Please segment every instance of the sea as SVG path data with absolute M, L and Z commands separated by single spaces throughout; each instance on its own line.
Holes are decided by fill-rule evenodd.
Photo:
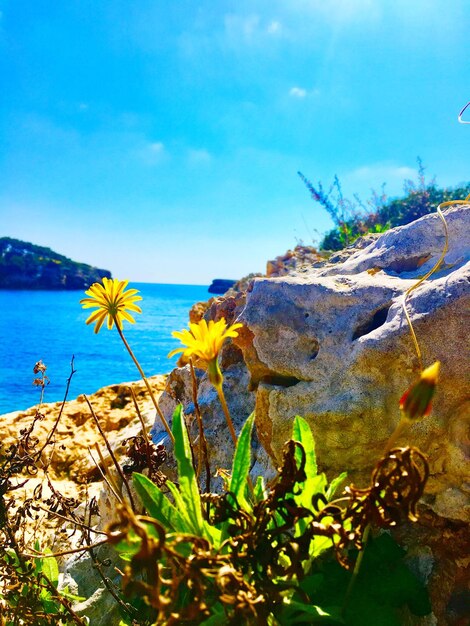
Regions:
M 47 367 L 46 374 L 50 382 L 45 389 L 44 402 L 62 401 L 70 373 L 72 359 L 75 372 L 72 376 L 68 399 L 73 399 L 83 393 L 90 394 L 104 386 L 139 379 L 139 374 L 115 328 L 108 330 L 105 324 L 97 335 L 93 325 L 86 326 L 85 321 L 92 311 L 82 309 L 79 300 L 85 296 L 84 291 L 20 291 L 0 290 L 0 415 L 13 411 L 22 410 L 38 404 L 41 390 L 33 385 L 35 363 L 41 359 Z M 188 311 L 195 302 L 207 300 L 210 296 L 207 286 L 137 283 L 129 286 L 138 289 L 143 299 L 139 304 L 143 314 L 135 314 L 136 324 L 124 323 L 124 334 L 147 376 L 167 373 L 174 367 L 177 357 L 168 360 L 167 354 L 180 344 L 170 333 L 188 326 Z

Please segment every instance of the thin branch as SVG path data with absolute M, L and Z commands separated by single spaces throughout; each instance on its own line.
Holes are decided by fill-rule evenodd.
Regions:
M 66 598 L 62 597 L 60 593 L 44 573 L 41 572 L 40 576 L 44 581 L 44 587 L 46 587 L 52 595 L 55 601 L 59 602 L 64 608 L 77 626 L 86 626 L 88 622 L 82 619 L 73 609 L 70 603 Z
M 148 447 L 149 445 L 150 447 L 150 440 L 148 436 L 147 429 L 146 425 L 144 421 L 140 410 L 138 404 L 135 392 L 132 386 L 127 387 L 130 389 L 135 408 L 142 427 L 143 436 Z M 150 463 L 150 458 L 149 461 Z
M 122 469 L 118 462 L 112 449 L 108 439 L 105 434 L 102 428 L 91 404 L 87 396 L 85 394 L 84 396 L 87 403 L 93 418 L 104 441 L 116 469 L 124 484 L 128 493 L 131 506 L 134 511 L 135 509 L 135 504 L 132 495 L 130 487 Z
M 122 499 L 117 490 L 116 486 L 112 484 L 111 479 L 108 479 L 99 465 L 93 456 L 92 452 L 90 447 L 88 447 L 88 452 L 94 463 L 101 475 L 103 479 L 110 489 L 113 494 L 122 505 Z M 99 453 L 100 455 L 99 447 L 97 447 Z
M 437 213 L 444 226 L 445 236 L 445 243 L 441 254 L 435 265 L 413 285 L 405 292 L 403 299 L 402 305 L 404 312 L 410 331 L 418 358 L 420 370 L 423 370 L 422 356 L 418 341 L 407 309 L 407 301 L 410 294 L 439 269 L 447 253 L 448 249 L 449 234 L 446 220 L 440 208 L 444 206 L 449 206 L 453 204 L 459 204 L 464 201 L 451 201 L 440 204 L 437 208 Z
M 117 593 L 111 580 L 104 573 L 102 569 L 102 563 L 100 562 L 93 549 L 90 547 L 88 551 L 93 562 L 93 566 L 97 571 L 101 579 L 107 590 L 111 595 L 118 605 L 131 617 L 135 617 L 136 609 L 127 604 L 121 599 Z
M 118 332 L 127 350 L 138 370 L 140 374 L 142 379 L 146 386 L 151 398 L 153 404 L 171 441 L 174 445 L 174 437 L 169 426 L 167 421 L 164 416 L 155 397 L 154 393 L 147 378 L 140 365 L 125 337 L 116 318 L 114 318 L 115 324 Z
M 63 412 L 68 395 L 72 378 L 76 371 L 74 368 L 74 355 L 73 355 L 70 363 L 71 369 L 70 375 L 67 380 L 66 387 L 60 410 L 55 422 L 44 444 L 37 455 L 38 460 L 40 458 L 44 450 L 50 443 L 54 435 L 57 428 Z
M 92 548 L 98 547 L 107 543 L 108 543 L 108 539 L 104 539 L 93 544 L 73 549 L 53 553 L 49 553 L 45 554 L 38 551 L 34 554 L 24 552 L 18 553 L 22 556 L 26 558 L 47 558 L 58 557 L 81 552 L 86 551 Z
M 222 384 L 215 386 L 224 414 L 229 431 L 235 448 L 237 444 L 237 438 L 233 424 L 228 407 L 223 389 Z
M 65 521 L 94 533 L 103 535 L 107 536 L 106 532 L 94 529 L 86 524 L 65 516 L 55 511 L 49 509 L 38 504 L 34 506 L 49 514 L 59 518 Z

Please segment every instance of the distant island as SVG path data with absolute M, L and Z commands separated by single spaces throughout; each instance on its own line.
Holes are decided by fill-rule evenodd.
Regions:
M 227 290 L 231 288 L 235 285 L 237 281 L 229 279 L 213 279 L 212 283 L 208 289 L 209 293 L 218 294 L 224 294 Z
M 88 288 L 93 282 L 99 281 L 104 277 L 111 278 L 111 273 L 107 270 L 96 268 L 84 263 L 78 263 L 45 247 L 3 236 L 0 240 L 0 289 L 57 290 L 79 290 Z

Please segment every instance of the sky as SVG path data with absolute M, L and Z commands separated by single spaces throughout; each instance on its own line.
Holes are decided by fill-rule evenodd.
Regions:
M 442 187 L 469 181 L 470 126 L 458 125 L 457 114 L 470 98 L 470 3 L 466 0 L 145 0 L 67 0 L 0 0 L 0 234 L 46 246 L 75 260 L 111 270 L 115 277 L 145 282 L 207 284 L 215 277 L 237 279 L 251 272 L 264 272 L 267 261 L 300 243 L 311 244 L 333 226 L 326 212 L 312 201 L 296 171 L 328 186 L 337 174 L 347 195 L 358 193 L 365 199 L 384 182 L 389 196 L 400 195 L 404 179 L 415 177 L 417 155 Z

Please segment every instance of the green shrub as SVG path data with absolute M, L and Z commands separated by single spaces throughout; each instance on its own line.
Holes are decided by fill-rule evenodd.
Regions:
M 418 157 L 418 178 L 416 182 L 409 180 L 404 181 L 404 197 L 391 199 L 386 196 L 384 183 L 380 193 L 373 192 L 371 197 L 365 204 L 356 194 L 353 200 L 344 197 L 338 177 L 335 178 L 329 190 L 325 191 L 321 183 L 316 187 L 299 172 L 299 175 L 309 190 L 314 201 L 318 202 L 329 214 L 335 225 L 324 237 L 320 244 L 320 250 L 338 251 L 351 244 L 359 237 L 368 233 L 381 233 L 391 228 L 409 223 L 423 216 L 434 212 L 440 203 L 466 198 L 470 193 L 470 182 L 454 188 L 438 188 L 434 178 L 427 183 L 422 162 Z

